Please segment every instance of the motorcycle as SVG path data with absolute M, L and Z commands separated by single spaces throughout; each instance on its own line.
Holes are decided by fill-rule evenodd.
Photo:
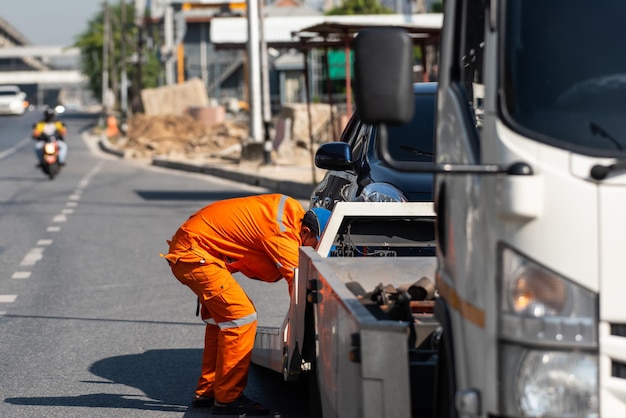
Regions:
M 56 135 L 52 135 L 42 134 L 38 139 L 44 142 L 42 150 L 42 158 L 40 162 L 41 168 L 44 173 L 48 175 L 51 181 L 60 172 L 61 166 L 58 159 L 59 153 L 58 139 L 57 139 Z

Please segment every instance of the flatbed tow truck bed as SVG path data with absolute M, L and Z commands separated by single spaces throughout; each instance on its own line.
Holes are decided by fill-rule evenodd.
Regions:
M 381 203 L 343 202 L 336 205 L 317 249 L 302 247 L 299 266 L 294 283 L 294 293 L 282 327 L 258 327 L 252 361 L 284 375 L 285 380 L 299 380 L 303 374 L 313 375 L 312 381 L 318 386 L 323 417 L 356 417 L 423 416 L 432 406 L 436 354 L 431 340 L 438 326 L 433 314 L 434 273 L 436 264 L 434 241 L 434 214 L 431 203 Z M 432 284 L 429 300 L 410 300 L 408 286 L 421 280 Z

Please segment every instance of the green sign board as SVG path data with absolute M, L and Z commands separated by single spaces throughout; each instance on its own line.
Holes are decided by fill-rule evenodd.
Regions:
M 344 51 L 334 51 L 330 50 L 332 51 L 328 51 L 328 70 L 330 79 L 335 80 L 341 80 L 346 79 L 345 62 L 345 55 Z M 354 77 L 353 60 L 352 51 L 350 51 L 350 74 L 352 78 Z

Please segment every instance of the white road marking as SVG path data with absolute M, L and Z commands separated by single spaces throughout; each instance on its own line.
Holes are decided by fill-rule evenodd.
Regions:
M 37 242 L 37 246 L 46 246 L 52 244 L 53 240 L 49 239 L 42 239 Z
M 12 303 L 16 300 L 17 296 L 18 295 L 4 294 L 5 295 L 0 294 L 0 303 Z
M 12 147 L 0 152 L 0 159 L 2 159 L 14 153 L 20 148 L 30 141 L 29 137 L 26 137 Z
M 35 247 L 28 252 L 20 264 L 20 265 L 25 266 L 31 266 L 43 258 L 43 250 L 45 249 L 41 248 Z
M 49 232 L 57 232 L 61 230 L 62 229 L 58 226 L 50 226 L 52 227 L 48 227 L 47 230 Z
M 67 202 L 66 206 L 71 207 L 77 207 L 78 205 L 78 203 L 76 202 Z
M 80 199 L 80 194 L 74 194 L 69 196 L 69 199 L 75 201 Z
M 64 214 L 70 214 L 74 213 L 74 210 L 72 209 L 63 209 L 62 212 Z
M 27 272 L 23 271 L 25 272 L 15 272 L 12 277 L 14 279 L 26 279 L 30 277 L 31 276 L 31 272 Z
M 53 222 L 66 222 L 67 220 L 67 219 L 66 215 L 62 214 L 58 214 L 60 215 L 56 215 L 53 219 Z

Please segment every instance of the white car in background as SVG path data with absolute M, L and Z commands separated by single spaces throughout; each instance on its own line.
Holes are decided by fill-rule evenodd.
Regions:
M 0 86 L 0 114 L 7 114 L 22 115 L 28 107 L 28 103 L 26 100 L 26 94 L 20 90 L 19 86 L 9 85 Z

